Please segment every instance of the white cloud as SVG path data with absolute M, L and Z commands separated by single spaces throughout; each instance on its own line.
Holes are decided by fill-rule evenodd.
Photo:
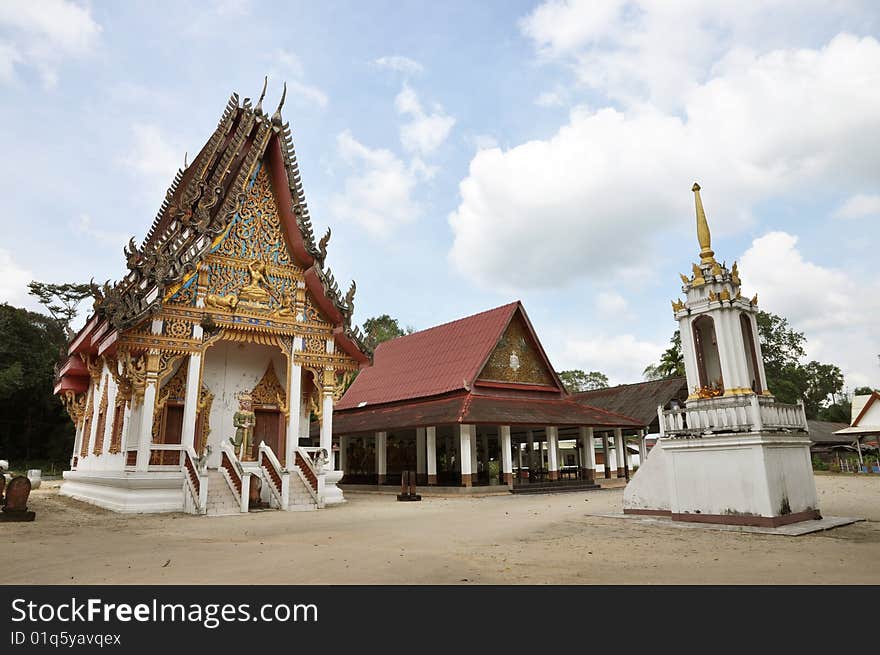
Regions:
M 440 106 L 436 106 L 433 112 L 429 113 L 424 110 L 415 91 L 405 84 L 395 99 L 395 107 L 401 115 L 409 117 L 410 121 L 401 126 L 400 134 L 401 142 L 406 150 L 423 155 L 429 154 L 436 150 L 448 137 L 455 123 L 455 118 L 446 114 Z
M 12 79 L 12 71 L 16 66 L 27 65 L 36 68 L 47 88 L 57 83 L 57 68 L 68 59 L 86 56 L 93 51 L 101 31 L 101 26 L 92 18 L 90 9 L 66 0 L 42 0 L 38 2 L 0 2 L 0 27 L 6 34 L 7 42 L 0 45 L 0 79 Z
M 295 53 L 282 49 L 278 49 L 271 55 L 274 64 L 280 68 L 271 70 L 270 81 L 279 78 L 285 80 L 287 85 L 287 102 L 305 101 L 321 108 L 326 108 L 329 101 L 327 94 L 322 89 L 310 84 L 306 80 L 305 69 L 300 58 Z
M 478 134 L 471 137 L 469 140 L 476 149 L 479 150 L 489 149 L 498 147 L 499 143 L 495 136 L 487 134 Z
M 603 334 L 589 334 L 577 339 L 569 339 L 564 344 L 560 360 L 566 362 L 565 368 L 575 368 L 589 371 L 594 370 L 600 371 L 608 375 L 611 384 L 627 383 L 643 379 L 643 371 L 650 364 L 655 363 L 668 345 L 642 340 L 630 334 L 607 335 Z
M 600 317 L 605 318 L 615 318 L 617 319 L 624 318 L 629 315 L 629 311 L 628 302 L 618 293 L 614 291 L 603 291 L 597 294 L 595 301 L 596 310 Z
M 399 72 L 410 75 L 420 74 L 423 70 L 423 66 L 417 61 L 404 56 L 384 56 L 373 60 L 372 63 L 375 67 Z
M 372 149 L 358 142 L 347 129 L 336 137 L 339 156 L 356 171 L 345 180 L 343 193 L 334 195 L 330 201 L 331 213 L 339 220 L 355 221 L 374 236 L 387 236 L 393 227 L 413 220 L 421 214 L 421 208 L 412 196 L 419 178 L 419 167 L 409 167 L 391 151 L 384 149 Z
M 876 326 L 880 316 L 880 283 L 870 278 L 857 280 L 840 270 L 819 265 L 805 259 L 797 247 L 798 237 L 784 232 L 771 232 L 756 239 L 740 259 L 740 268 L 744 289 L 757 290 L 761 309 L 787 318 L 795 330 L 804 331 L 808 344 L 808 357 L 842 366 L 849 385 L 877 384 L 880 374 L 876 361 L 866 361 L 864 354 L 878 352 Z
M 841 219 L 858 219 L 870 216 L 880 216 L 880 195 L 858 194 L 851 197 L 839 208 L 835 211 L 834 216 Z
M 564 93 L 559 90 L 541 92 L 535 100 L 536 105 L 547 108 L 561 107 L 565 105 L 567 101 Z
M 670 113 L 645 105 L 627 110 L 574 108 L 566 124 L 551 138 L 526 142 L 508 150 L 480 150 L 472 159 L 467 177 L 460 183 L 461 202 L 449 219 L 455 236 L 450 258 L 460 272 L 489 288 L 558 286 L 583 275 L 604 277 L 639 264 L 658 233 L 685 229 L 693 220 L 693 201 L 688 189 L 696 178 L 704 188 L 703 199 L 716 235 L 749 224 L 754 203 L 821 182 L 824 189 L 864 188 L 880 164 L 880 42 L 841 35 L 820 50 L 779 50 L 760 56 L 742 52 L 725 59 L 714 77 L 686 93 L 684 113 Z
M 579 82 L 627 105 L 637 105 L 647 100 L 668 110 L 681 107 L 684 94 L 707 79 L 721 57 L 735 47 L 766 50 L 785 47 L 799 40 L 811 43 L 846 29 L 864 31 L 864 25 L 875 19 L 875 8 L 870 2 L 854 1 L 830 4 L 821 0 L 776 0 L 762 3 L 647 0 L 550 0 L 540 5 L 520 21 L 521 32 L 532 40 L 542 61 L 561 62 L 570 68 Z
M 27 284 L 35 278 L 32 272 L 16 263 L 10 253 L 4 249 L 0 249 L 0 302 L 5 302 L 15 306 L 26 306 L 33 309 L 35 304 L 28 293 Z
M 177 170 L 183 166 L 183 149 L 172 144 L 163 133 L 159 127 L 150 124 L 136 123 L 131 127 L 131 142 L 127 154 L 121 158 L 122 163 L 140 176 L 146 178 L 148 192 L 154 195 L 158 192 L 158 197 L 164 197 L 165 192 L 172 181 Z
M 71 221 L 70 227 L 74 233 L 96 242 L 100 243 L 115 249 L 117 248 L 121 249 L 127 242 L 130 235 L 124 233 L 111 230 L 105 230 L 95 225 L 93 219 L 88 214 L 81 214 L 75 221 Z

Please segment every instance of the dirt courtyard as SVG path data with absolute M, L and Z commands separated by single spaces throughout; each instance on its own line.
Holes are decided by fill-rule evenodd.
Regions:
M 816 478 L 823 515 L 865 517 L 869 521 L 800 537 L 789 537 L 648 525 L 630 520 L 594 517 L 587 514 L 622 511 L 622 489 L 548 495 L 427 498 L 420 503 L 397 503 L 393 495 L 351 493 L 345 505 L 315 512 L 292 513 L 270 512 L 228 517 L 195 517 L 187 515 L 120 515 L 58 496 L 56 487 L 34 491 L 28 506 L 38 514 L 35 523 L 0 523 L 0 584 L 166 583 L 223 584 L 511 584 L 749 583 L 754 584 L 880 583 L 880 477 L 820 476 Z

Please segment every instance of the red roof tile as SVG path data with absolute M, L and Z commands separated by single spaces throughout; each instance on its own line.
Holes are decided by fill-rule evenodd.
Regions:
M 493 350 L 514 313 L 521 305 L 519 301 L 382 343 L 376 348 L 372 366 L 361 370 L 355 381 L 338 403 L 336 409 L 343 410 L 357 407 L 439 395 L 468 388 Z

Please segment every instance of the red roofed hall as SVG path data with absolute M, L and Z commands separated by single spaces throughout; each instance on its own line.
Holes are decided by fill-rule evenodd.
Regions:
M 520 301 L 382 343 L 375 349 L 372 366 L 363 368 L 334 409 L 333 432 L 338 439 L 340 467 L 344 472 L 343 484 L 398 484 L 404 471 L 414 471 L 420 484 L 467 487 L 493 485 L 532 490 L 550 485 L 592 486 L 596 469 L 595 432 L 601 432 L 606 462 L 609 436 L 615 436 L 615 445 L 622 451 L 623 431 L 641 430 L 645 426 L 635 419 L 576 401 L 569 396 L 547 356 Z M 560 445 L 562 440 L 575 442 L 563 462 Z

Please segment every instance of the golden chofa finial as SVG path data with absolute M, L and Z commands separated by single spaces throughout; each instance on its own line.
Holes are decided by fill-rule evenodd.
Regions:
M 711 248 L 711 236 L 700 194 L 700 185 L 695 182 L 692 189 L 695 195 L 697 230 L 698 241 L 701 249 L 700 254 L 702 264 L 711 264 L 715 262 L 714 257 L 714 253 Z

